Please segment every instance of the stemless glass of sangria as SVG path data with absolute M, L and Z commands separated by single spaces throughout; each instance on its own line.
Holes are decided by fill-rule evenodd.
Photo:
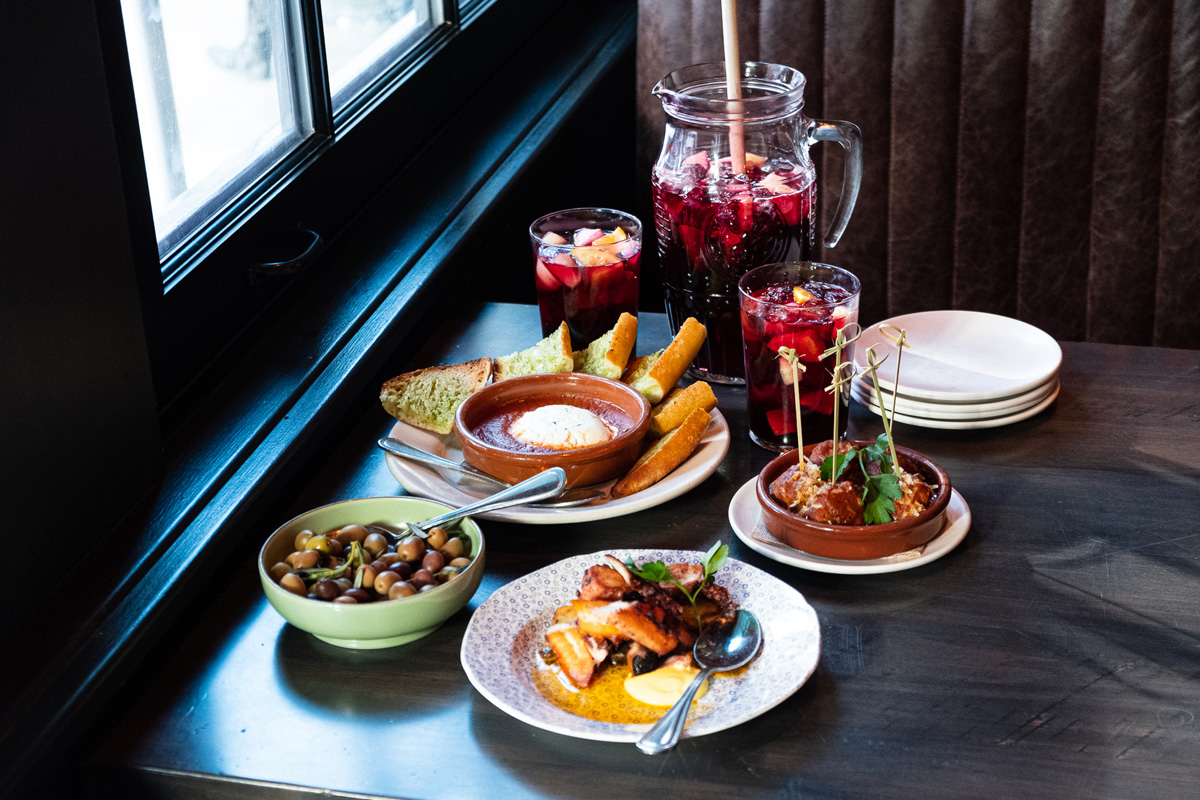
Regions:
M 739 280 L 741 331 L 744 342 L 744 363 L 748 394 L 749 430 L 751 439 L 764 448 L 781 452 L 797 447 L 795 397 L 799 396 L 803 442 L 813 443 L 832 438 L 834 403 L 840 403 L 838 439 L 845 433 L 848 416 L 849 387 L 833 392 L 828 391 L 834 369 L 834 356 L 820 358 L 834 343 L 839 330 L 857 323 L 861 284 L 851 272 L 833 266 L 808 262 L 791 262 L 762 266 L 747 273 Z M 794 350 L 804 370 L 796 369 L 779 352 L 784 347 Z M 842 362 L 853 362 L 852 343 L 843 349 Z
M 750 62 L 741 64 L 742 100 L 728 100 L 724 63 L 694 65 L 670 73 L 654 89 L 667 115 L 664 143 L 653 172 L 655 227 L 663 274 L 666 308 L 673 330 L 691 315 L 706 325 L 709 335 L 691 370 L 693 376 L 720 383 L 741 384 L 744 380 L 737 283 L 740 277 L 753 268 L 787 259 L 809 261 L 815 253 L 816 173 L 808 149 L 816 141 L 837 141 L 848 150 L 842 193 L 824 246 L 834 247 L 844 230 L 857 197 L 861 174 L 861 141 L 857 127 L 850 123 L 807 119 L 802 113 L 805 78 L 799 71 L 782 65 Z
M 565 319 L 574 343 L 582 347 L 610 330 L 624 311 L 636 316 L 641 253 L 642 225 L 636 217 L 616 210 L 599 208 L 578 208 L 551 213 L 538 219 L 529 227 L 535 262 L 535 280 L 543 335 L 550 335 Z

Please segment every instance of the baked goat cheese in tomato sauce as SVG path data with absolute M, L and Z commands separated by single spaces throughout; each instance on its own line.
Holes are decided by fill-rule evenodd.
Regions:
M 512 423 L 511 434 L 518 440 L 529 445 L 558 450 L 572 450 L 603 443 L 612 439 L 617 431 L 593 412 L 576 406 L 563 404 L 549 404 L 527 411 Z

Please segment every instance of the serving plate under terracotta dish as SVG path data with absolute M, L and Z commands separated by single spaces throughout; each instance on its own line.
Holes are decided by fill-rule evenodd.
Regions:
M 766 529 L 777 539 L 796 549 L 819 556 L 836 559 L 878 559 L 918 547 L 930 541 L 942 530 L 946 509 L 951 497 L 950 478 L 937 464 L 922 453 L 897 445 L 897 454 L 904 470 L 919 474 L 931 487 L 936 486 L 936 493 L 926 509 L 916 516 L 879 525 L 839 525 L 808 520 L 790 511 L 770 494 L 770 484 L 786 470 L 798 462 L 797 450 L 792 450 L 774 459 L 760 473 L 755 488 Z M 854 448 L 869 446 L 875 442 L 853 441 Z M 805 446 L 805 455 L 809 454 L 817 445 Z

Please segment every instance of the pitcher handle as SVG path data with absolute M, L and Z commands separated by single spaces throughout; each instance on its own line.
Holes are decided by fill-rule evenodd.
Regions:
M 843 121 L 814 120 L 808 119 L 805 123 L 805 135 L 809 145 L 821 141 L 832 141 L 841 144 L 847 152 L 845 164 L 843 185 L 838 205 L 832 222 L 823 241 L 825 247 L 834 248 L 844 232 L 856 202 L 862 177 L 862 144 L 860 130 L 855 124 Z

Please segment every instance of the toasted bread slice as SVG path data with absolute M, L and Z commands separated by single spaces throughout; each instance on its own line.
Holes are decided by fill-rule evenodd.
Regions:
M 612 329 L 593 342 L 586 349 L 574 352 L 574 371 L 612 379 L 619 379 L 623 373 L 636 342 L 637 332 L 637 317 L 623 312 Z
M 628 369 L 624 380 L 643 394 L 652 405 L 660 402 L 679 380 L 698 353 L 706 337 L 706 327 L 690 316 L 684 323 L 668 347 L 659 353 L 646 357 L 649 361 L 640 363 L 631 373 Z
M 635 464 L 629 473 L 614 485 L 611 492 L 613 498 L 625 497 L 647 488 L 662 479 L 691 455 L 699 444 L 708 426 L 709 413 L 701 409 L 694 409 L 683 423 L 653 445 Z
M 557 330 L 530 348 L 495 359 L 495 380 L 499 381 L 530 374 L 568 372 L 573 370 L 574 362 L 568 326 L 564 321 Z
M 381 388 L 380 399 L 386 411 L 400 421 L 441 434 L 452 432 L 455 413 L 463 401 L 470 395 L 485 386 L 492 372 L 491 358 L 481 358 L 468 362 L 422 369 L 396 376 L 385 383 Z
M 653 411 L 648 435 L 662 437 L 683 423 L 693 410 L 700 409 L 708 412 L 717 406 L 717 399 L 710 385 L 703 381 L 699 381 L 685 388 L 673 390 Z

